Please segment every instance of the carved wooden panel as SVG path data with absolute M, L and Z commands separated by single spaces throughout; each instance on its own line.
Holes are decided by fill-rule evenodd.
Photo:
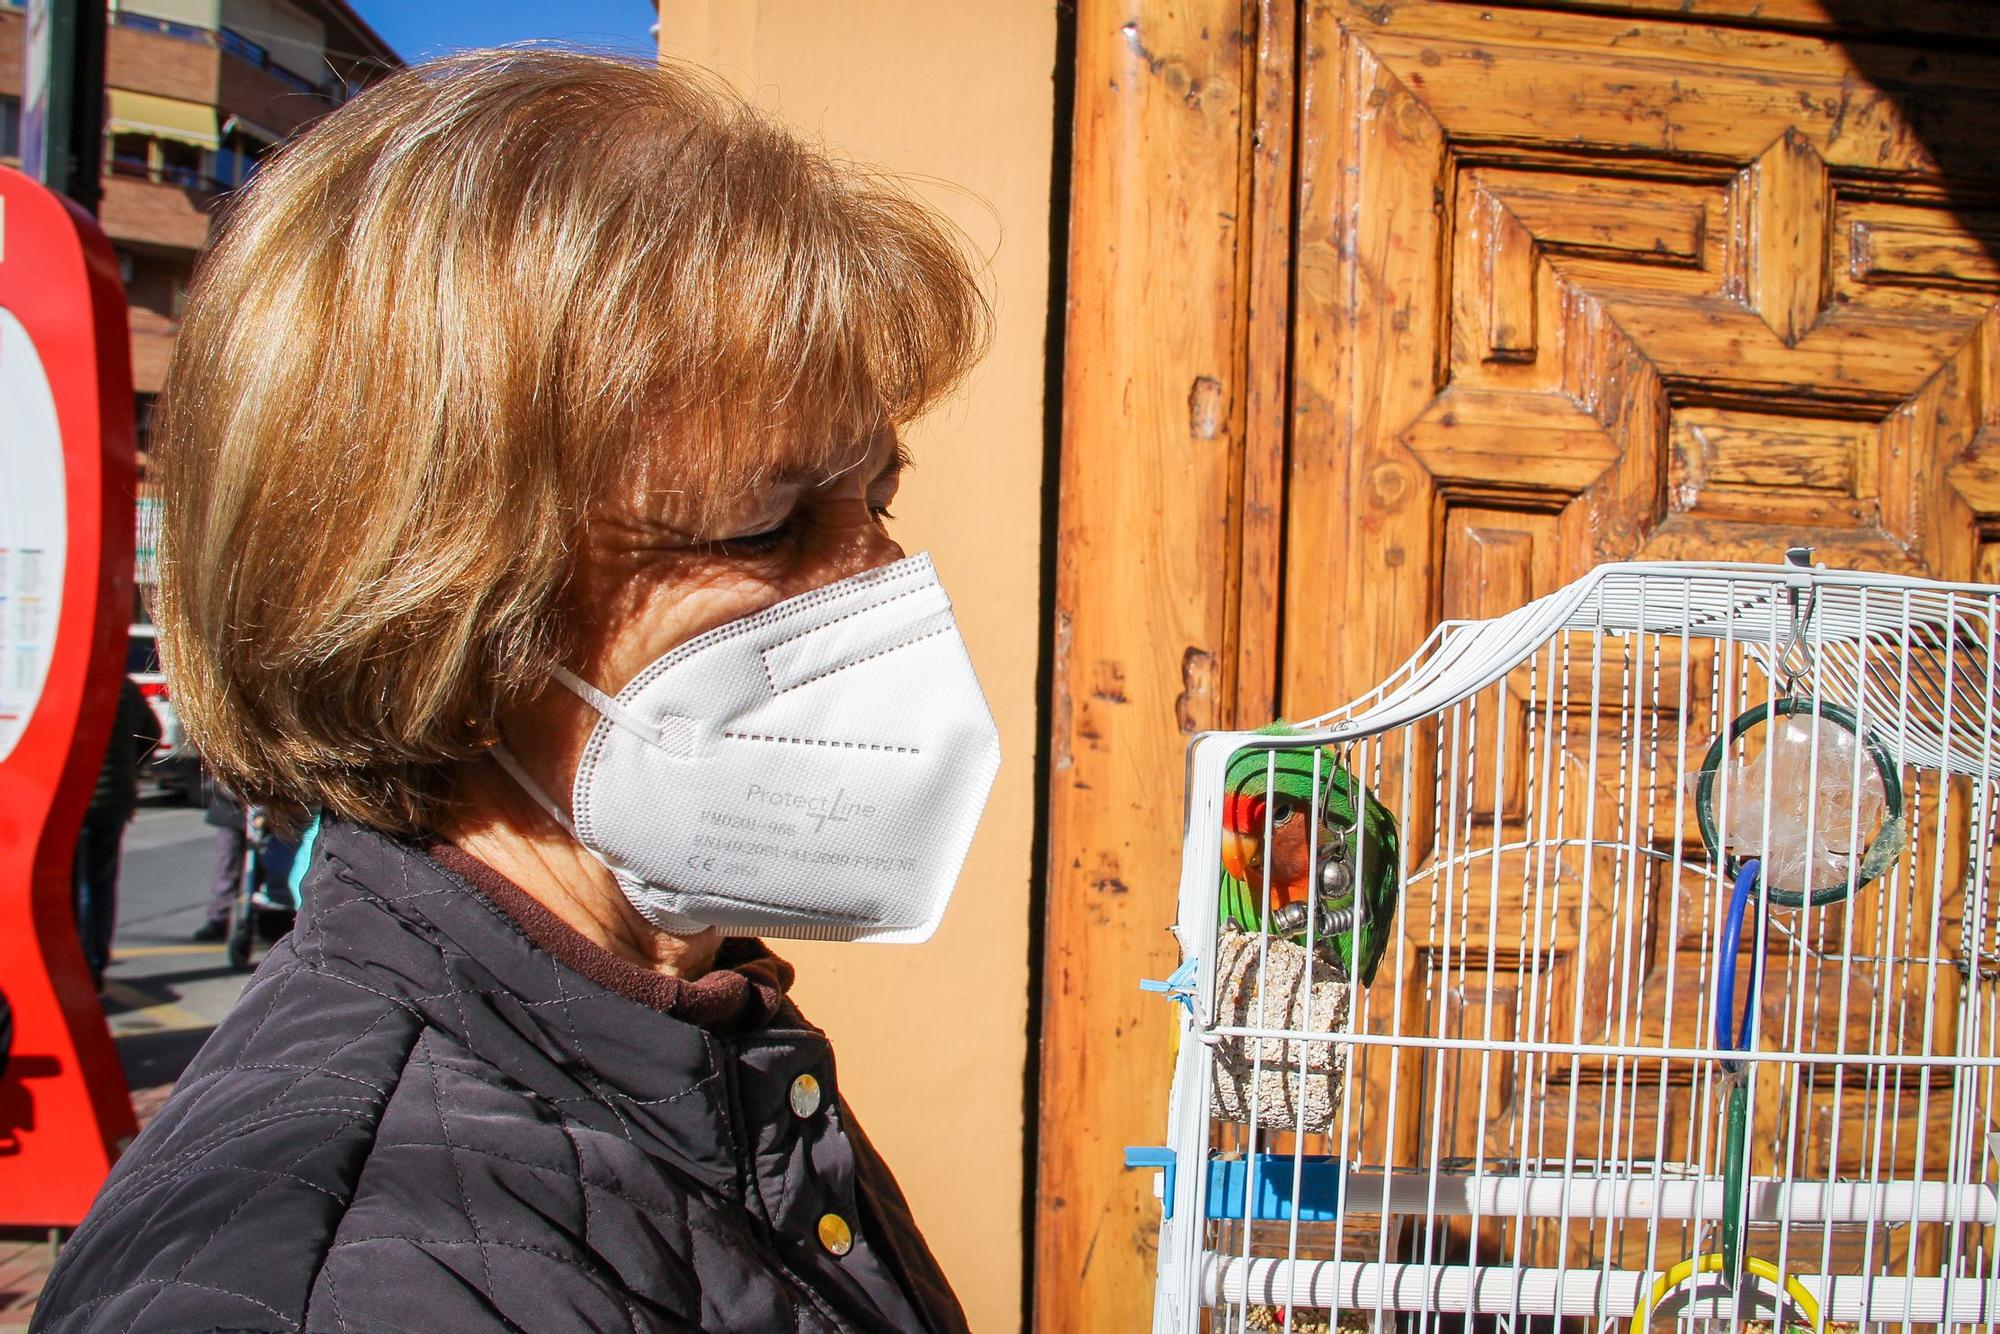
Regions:
M 1831 563 L 1969 579 L 1994 563 L 1985 550 L 2000 525 L 2000 434 L 1996 434 L 2000 216 L 1984 177 L 1964 179 L 2000 79 L 1994 56 L 1859 47 L 1804 34 L 1410 0 L 1316 6 L 1307 26 L 1289 550 L 1340 553 L 1288 567 L 1285 701 L 1295 712 L 1345 699 L 1380 678 L 1438 615 L 1491 614 L 1612 558 L 1776 559 L 1786 545 L 1805 541 Z M 1892 93 L 1869 84 L 1887 70 L 1910 77 Z
M 1709 25 L 1683 15 L 1631 18 L 1413 0 L 1314 5 L 1304 32 L 1283 695 L 1287 711 L 1306 715 L 1353 697 L 1393 669 L 1437 618 L 1493 616 L 1617 558 L 1776 561 L 1788 545 L 1812 545 L 1829 564 L 1973 580 L 2000 572 L 2000 202 L 1986 182 L 1982 107 L 1996 105 L 2000 57 Z M 1525 939 L 1508 885 L 1552 882 L 1501 859 L 1496 900 L 1455 921 L 1450 876 L 1419 877 L 1405 898 L 1406 940 L 1392 980 L 1407 1031 L 1659 1043 L 1701 1044 L 1695 961 L 1713 924 L 1667 876 L 1635 864 L 1597 867 L 1598 897 L 1576 894 L 1585 867 L 1554 872 L 1573 898 L 1538 939 Z M 1451 850 L 1453 820 L 1519 837 L 1608 835 L 1621 818 L 1646 820 L 1660 851 L 1693 854 L 1692 822 L 1673 818 L 1686 795 L 1629 756 L 1687 731 L 1703 749 L 1716 728 L 1713 654 L 1664 644 L 1646 661 L 1549 660 L 1535 718 L 1523 680 L 1456 725 L 1477 738 L 1465 798 L 1409 831 L 1413 867 L 1437 867 Z M 1459 1068 L 1495 1059 L 1463 1052 L 1412 1066 L 1375 1052 L 1360 1067 L 1371 1093 L 1398 1079 L 1417 1096 L 1383 1150 L 1402 1159 L 1591 1158 L 1611 1116 L 1671 1160 L 1700 1158 L 1713 1099 L 1681 1073 L 1653 1084 L 1609 1061 L 1552 1061 L 1499 1072 Z M 1826 1066 L 1760 1099 L 1757 1171 L 1866 1170 L 1868 1156 L 1907 1157 L 1914 1145 L 1871 1145 L 1864 1127 L 1921 1094 Z M 1829 1049 L 1842 1034 L 1799 1031 L 1809 1016 L 1946 1013 L 1957 983 L 1913 966 L 1884 972 L 1881 1003 L 1765 1016 L 1768 1032 Z M 1541 727 L 1575 783 L 1565 829 L 1529 829 L 1520 755 Z M 1413 1246 L 1440 1255 L 1518 1245 L 1545 1264 L 1586 1237 L 1480 1235 L 1455 1223 Z M 1593 732 L 1564 700 L 1640 699 L 1630 731 Z M 1601 971 L 1607 958 L 1630 961 L 1637 981 L 1620 1007 Z M 1937 1022 L 1930 1051 L 1951 1050 L 1949 1018 Z M 1844 913 L 1827 912 L 1816 929 L 1842 930 Z M 1486 1086 L 1488 1106 L 1456 1096 Z M 1530 1014 L 1539 1033 L 1507 1029 Z

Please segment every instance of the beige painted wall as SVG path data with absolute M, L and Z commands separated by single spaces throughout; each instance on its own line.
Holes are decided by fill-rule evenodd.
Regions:
M 1055 14 L 1053 2 L 1000 0 L 663 0 L 662 54 L 705 64 L 840 154 L 890 169 L 965 230 L 991 262 L 988 289 L 996 311 L 996 343 L 964 393 L 908 435 L 918 466 L 905 480 L 893 532 L 908 550 L 932 550 L 1002 733 L 1003 767 L 956 896 L 935 939 L 925 946 L 787 944 L 803 1010 L 834 1037 L 845 1096 L 903 1183 L 917 1217 L 979 1331 L 1018 1328 L 1022 1285 L 1023 1079 L 1029 988 L 1027 949 L 1035 700 L 1045 312 Z

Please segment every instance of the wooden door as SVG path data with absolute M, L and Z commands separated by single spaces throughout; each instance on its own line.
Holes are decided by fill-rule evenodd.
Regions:
M 1440 615 L 1494 615 L 1617 558 L 1771 561 L 1801 542 L 1833 565 L 2000 581 L 2000 153 L 1989 147 L 2000 94 L 2000 14 L 1987 5 L 1866 0 L 1660 0 L 1536 6 L 1432 0 L 1335 0 L 1300 5 L 1189 3 L 1078 6 L 1077 137 L 1056 654 L 1036 1309 L 1044 1328 L 1138 1328 L 1149 1300 L 1151 1199 L 1107 1167 L 1116 1144 L 1156 1138 L 1164 1122 L 1167 1020 L 1130 988 L 1140 972 L 1168 967 L 1184 727 L 1317 713 L 1354 697 L 1405 658 Z M 1429 990 L 1449 1024 L 1488 1024 L 1519 1001 L 1515 977 L 1458 975 Z M 1401 967 L 1426 968 L 1438 944 L 1411 936 Z M 1106 277 L 1106 254 L 1151 265 Z
M 1403 659 L 1437 615 L 1496 615 L 1612 559 L 1777 560 L 1788 545 L 1812 545 L 1830 564 L 1965 579 L 1995 576 L 2000 402 L 2000 273 L 1984 122 L 2000 99 L 2000 58 L 1937 33 L 1899 32 L 1895 44 L 1844 33 L 1737 26 L 1746 17 L 1811 25 L 1843 8 L 1632 5 L 1529 9 L 1412 1 L 1318 6 L 1305 21 L 1298 172 L 1283 702 L 1307 713 L 1358 694 Z M 1552 1070 L 1532 1090 L 1546 1137 L 1507 1122 L 1519 1109 L 1416 1108 L 1411 1130 L 1445 1114 L 1470 1150 L 1564 1158 L 1604 1139 L 1603 1078 Z M 1508 1003 L 1531 968 L 1466 969 L 1491 942 L 1422 940 L 1423 904 L 1408 908 L 1410 966 L 1458 951 L 1451 975 L 1404 980 L 1403 995 L 1452 997 L 1468 1015 Z M 1797 1163 L 1824 1162 L 1832 1126 L 1863 1123 L 1874 1089 L 1803 1089 Z M 1641 1137 L 1683 1141 L 1707 1100 L 1691 1087 L 1633 1088 L 1626 1116 L 1675 1123 Z M 1947 1028 L 1957 979 L 1907 975 L 1898 984 L 1929 989 Z M 1574 924 L 1605 955 L 1617 915 Z M 1719 721 L 1696 706 L 1681 724 L 1705 741 Z M 1547 1237 L 1529 1255 L 1556 1264 L 1565 1239 Z M 1631 948 L 1700 950 L 1698 934 Z M 1712 660 L 1686 662 L 1700 702 Z M 1851 1173 L 1862 1137 L 1850 1131 L 1839 1153 Z M 1458 1022 L 1449 1014 L 1410 1017 L 1427 1032 Z

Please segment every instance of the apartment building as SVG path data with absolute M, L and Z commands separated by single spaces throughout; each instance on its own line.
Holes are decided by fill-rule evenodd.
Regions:
M 262 154 L 401 63 L 393 50 L 342 0 L 112 0 L 108 7 L 105 126 L 100 221 L 117 249 L 130 309 L 134 377 L 142 450 L 153 402 L 162 385 L 195 259 L 206 243 L 217 203 L 253 173 Z M 20 149 L 20 100 L 26 15 L 22 0 L 0 0 L 0 159 L 17 166 Z

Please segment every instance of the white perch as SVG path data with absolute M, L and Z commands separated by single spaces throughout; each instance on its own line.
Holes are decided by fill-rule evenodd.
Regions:
M 1343 1182 L 1341 1210 L 1351 1214 L 1415 1215 L 1638 1220 L 1718 1220 L 1722 1215 L 1724 1186 L 1720 1177 L 1679 1179 L 1577 1174 L 1528 1177 L 1495 1174 L 1429 1173 L 1415 1170 L 1397 1173 L 1355 1172 Z M 1940 1223 L 1990 1225 L 2000 1221 L 2000 1196 L 1992 1185 L 1894 1180 L 1875 1182 L 1784 1181 L 1754 1177 L 1745 1192 L 1750 1222 L 1798 1225 Z
M 1418 1264 L 1264 1259 L 1209 1254 L 1201 1272 L 1204 1305 L 1241 1304 L 1353 1309 L 1629 1319 L 1653 1276 L 1633 1271 Z M 1824 1276 L 1801 1274 L 1794 1276 L 1819 1300 L 1826 1320 L 1851 1323 L 1984 1324 L 2000 1319 L 2000 1278 L 1907 1278 L 1883 1276 Z M 1728 1299 L 1716 1300 L 1712 1282 L 1698 1289 L 1697 1313 L 1726 1314 Z M 1745 1280 L 1760 1294 L 1754 1306 L 1769 1312 L 1771 1292 L 1757 1279 Z

